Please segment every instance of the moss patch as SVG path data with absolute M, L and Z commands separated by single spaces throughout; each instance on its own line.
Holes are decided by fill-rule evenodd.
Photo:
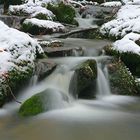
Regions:
M 57 5 L 48 4 L 47 9 L 53 12 L 54 15 L 56 15 L 56 19 L 60 22 L 70 24 L 77 24 L 74 19 L 75 15 L 76 14 L 74 9 L 69 5 L 66 5 L 62 2 Z
M 109 46 L 104 47 L 104 49 L 107 55 L 115 56 L 116 57 L 121 59 L 130 70 L 132 73 L 132 74 L 137 76 L 140 77 L 140 56 L 137 54 L 132 53 L 128 52 L 124 52 L 120 53 L 119 51 L 113 50 L 111 45 L 107 45 Z
M 91 86 L 93 90 L 93 87 L 96 87 L 97 70 L 97 65 L 95 60 L 88 60 L 84 62 L 77 67 L 75 71 L 74 77 L 71 83 L 72 88 L 73 87 L 77 87 L 73 90 L 77 90 L 73 93 L 74 96 L 78 96 L 80 98 L 94 98 L 94 95 L 90 92 Z
M 134 77 L 132 75 L 128 69 L 124 64 L 124 63 L 119 60 L 115 59 L 112 63 L 108 65 L 110 76 L 110 81 L 112 89 L 112 93 L 115 93 L 125 95 L 134 95 L 139 96 L 140 94 L 140 83 L 138 83 Z
M 49 28 L 40 27 L 36 25 L 31 24 L 33 23 L 29 23 L 27 24 L 23 23 L 21 29 L 22 31 L 27 32 L 33 35 L 38 35 L 51 34 L 53 31 L 53 29 Z
M 44 98 L 46 98 L 45 95 L 47 94 L 43 93 L 39 93 L 35 95 L 30 98 L 24 102 L 20 108 L 19 113 L 20 116 L 31 116 L 36 115 L 42 112 L 44 112 L 45 108 L 43 102 Z

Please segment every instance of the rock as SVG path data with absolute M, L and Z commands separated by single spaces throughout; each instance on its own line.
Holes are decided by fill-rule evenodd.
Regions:
M 38 80 L 42 80 L 43 79 L 50 74 L 51 74 L 56 67 L 57 65 L 53 62 L 47 59 L 40 59 L 36 62 L 35 75 L 39 76 L 38 77 Z
M 7 15 L 0 15 L 0 20 L 2 21 L 10 27 L 17 28 L 15 29 L 20 29 L 21 25 L 20 25 L 22 20 L 26 17 L 11 16 Z
M 21 106 L 19 110 L 19 115 L 24 117 L 37 115 L 37 114 L 45 112 L 51 110 L 63 108 L 68 101 L 68 97 L 64 94 L 59 91 L 58 91 L 54 89 L 48 88 L 50 89 L 46 89 L 46 90 L 36 94 L 31 97 L 24 102 Z
M 114 47 L 111 45 L 108 46 L 105 46 L 104 49 L 106 54 L 109 55 L 117 57 L 123 61 L 128 68 L 129 68 L 133 75 L 140 77 L 140 55 L 137 54 L 132 52 L 120 52 L 112 48 Z
M 0 22 L 0 33 L 1 31 L 0 38 L 0 64 L 0 107 L 5 103 L 10 100 L 13 99 L 13 93 L 16 97 L 16 95 L 19 91 L 20 90 L 28 84 L 28 82 L 32 76 L 34 68 L 34 62 L 35 60 L 38 56 L 43 54 L 43 50 L 42 50 L 41 46 L 38 45 L 38 43 L 26 34 L 15 29 L 10 28 L 2 22 Z
M 57 47 L 63 47 L 64 45 L 64 43 L 63 42 L 59 40 L 47 41 L 42 40 L 38 40 L 39 45 L 44 48 L 45 47 L 52 47 L 50 48 Z
M 92 39 L 96 39 L 94 38 L 99 39 L 101 37 L 99 31 L 98 27 L 96 26 L 92 27 L 85 28 L 81 29 L 83 28 L 79 29 L 73 30 L 64 34 L 62 34 L 55 37 L 60 38 L 68 38 L 66 37 L 75 38 L 83 38 Z
M 129 70 L 124 64 L 124 63 L 119 60 L 116 59 L 111 62 L 113 63 L 108 64 L 109 76 L 110 74 L 109 78 L 111 86 L 112 93 L 115 94 L 127 95 L 140 96 L 140 82 L 137 81 L 133 76 Z
M 112 12 L 113 8 L 112 7 L 108 7 L 94 6 L 88 6 L 81 15 L 83 18 L 87 18 L 88 15 L 89 17 L 89 15 L 94 18 L 99 18 L 97 19 L 101 18 L 99 19 L 104 19 L 104 17 L 108 15 L 112 15 Z
M 71 92 L 73 95 L 74 96 L 78 96 L 78 98 L 94 98 L 95 94 L 90 92 L 92 92 L 94 87 L 96 87 L 97 70 L 97 64 L 95 60 L 86 60 L 86 61 L 80 64 L 76 69 L 73 77 L 71 81 L 70 88 Z
M 41 20 L 34 18 L 30 18 L 32 19 L 26 19 L 23 23 L 21 29 L 22 31 L 27 32 L 33 35 L 40 35 L 49 34 L 61 32 L 66 32 L 66 30 L 64 26 L 60 23 L 58 23 L 48 20 Z
M 45 54 L 49 57 L 60 57 L 71 56 L 75 56 L 75 52 L 77 54 L 78 52 L 78 55 L 83 55 L 83 49 L 80 47 L 73 48 L 71 47 L 55 47 L 51 48 L 49 47 L 45 47 L 47 48 L 43 48 Z

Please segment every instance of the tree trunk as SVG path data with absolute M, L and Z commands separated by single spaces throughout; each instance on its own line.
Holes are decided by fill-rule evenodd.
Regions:
M 9 0 L 4 0 L 4 13 L 5 15 L 8 11 L 9 5 Z

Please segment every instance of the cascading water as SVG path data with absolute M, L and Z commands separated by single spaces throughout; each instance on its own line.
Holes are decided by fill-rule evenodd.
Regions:
M 105 59 L 105 56 L 94 57 L 90 56 L 91 57 L 77 57 L 57 58 L 51 59 L 56 62 L 58 66 L 54 72 L 42 82 L 35 85 L 28 90 L 24 91 L 23 96 L 19 96 L 17 100 L 23 101 L 29 98 L 30 96 L 47 89 L 49 93 L 53 92 L 50 97 L 50 102 L 48 102 L 49 106 L 52 111 L 47 112 L 34 117 L 27 120 L 17 119 L 17 114 L 16 116 L 15 110 L 17 111 L 20 106 L 15 103 L 10 103 L 4 106 L 2 111 L 0 109 L 0 137 L 2 140 L 6 140 L 10 138 L 12 140 L 37 140 L 41 139 L 58 140 L 94 140 L 92 139 L 101 140 L 125 140 L 139 140 L 140 135 L 139 131 L 140 127 L 140 118 L 139 120 L 140 112 L 140 99 L 136 98 L 115 95 L 105 96 L 110 94 L 108 81 L 107 78 L 108 76 L 107 69 L 104 65 L 100 65 L 101 61 Z M 98 64 L 98 76 L 97 80 L 98 86 L 97 95 L 98 99 L 92 100 L 74 100 L 70 103 L 63 99 L 62 96 L 69 97 L 69 84 L 74 72 L 72 68 L 79 64 L 88 59 L 96 59 Z M 13 113 L 11 107 L 15 108 Z M 71 98 L 67 99 L 71 101 Z M 80 43 L 77 42 L 79 46 Z M 13 105 L 16 104 L 16 106 Z
M 109 84 L 107 71 L 107 67 L 105 65 L 104 71 L 105 69 L 105 73 L 102 69 L 100 65 L 99 67 L 100 64 L 99 63 L 97 69 L 98 69 L 97 84 L 97 98 L 101 98 L 108 95 L 111 95 L 110 87 Z

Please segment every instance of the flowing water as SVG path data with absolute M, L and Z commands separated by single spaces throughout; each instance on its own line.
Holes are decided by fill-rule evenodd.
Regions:
M 52 109 L 55 105 L 55 109 L 28 119 L 19 118 L 17 114 L 18 109 L 20 105 L 14 102 L 9 103 L 3 107 L 0 111 L 0 139 L 3 140 L 68 140 L 139 140 L 140 136 L 139 129 L 140 131 L 140 99 L 136 97 L 123 96 L 117 95 L 112 95 L 110 91 L 108 78 L 108 74 L 107 70 L 105 66 L 101 65 L 101 61 L 109 58 L 106 56 L 98 56 L 100 48 L 106 41 L 71 39 L 64 40 L 65 46 L 78 46 L 84 47 L 87 56 L 80 57 L 76 57 L 53 58 L 52 60 L 58 64 L 57 69 L 48 77 L 40 83 L 29 88 L 24 91 L 19 95 L 18 100 L 22 102 L 27 99 L 32 95 L 41 91 L 48 88 L 54 89 L 51 102 L 50 103 Z M 74 73 L 73 68 L 78 64 L 88 59 L 96 59 L 98 66 L 97 99 L 95 100 L 73 99 L 69 94 L 69 89 L 70 81 Z M 65 94 L 68 98 L 69 102 L 63 102 L 60 94 Z M 90 53 L 88 53 L 87 49 L 88 47 Z M 36 76 L 35 79 L 36 82 Z
M 48 88 L 48 92 L 52 95 L 50 99 L 49 106 L 52 110 L 27 119 L 20 118 L 17 113 L 20 106 L 18 103 L 12 102 L 6 104 L 0 111 L 0 140 L 140 140 L 140 99 L 137 97 L 122 96 L 118 95 L 113 95 L 110 91 L 107 67 L 104 65 L 102 65 L 102 62 L 110 57 L 101 55 L 101 48 L 109 42 L 105 40 L 76 39 L 72 38 L 62 39 L 63 40 L 65 47 L 79 47 L 83 48 L 84 52 L 84 56 L 80 57 L 79 56 L 78 52 L 74 52 L 75 57 L 54 58 L 52 60 L 58 64 L 58 66 L 54 72 L 44 80 L 37 84 L 37 75 L 32 78 L 30 87 L 21 92 L 16 100 L 23 102 L 30 97 L 35 94 Z M 70 91 L 70 82 L 73 76 L 75 66 L 88 59 L 95 59 L 98 64 L 98 68 L 97 89 L 96 94 L 97 98 L 93 100 L 76 99 L 71 96 Z M 88 18 L 88 23 L 83 20 L 79 18 L 80 26 L 82 29 L 88 26 L 92 27 L 92 20 Z M 63 100 L 62 96 L 66 97 L 67 101 Z M 46 39 L 49 37 L 44 36 L 40 38 Z

